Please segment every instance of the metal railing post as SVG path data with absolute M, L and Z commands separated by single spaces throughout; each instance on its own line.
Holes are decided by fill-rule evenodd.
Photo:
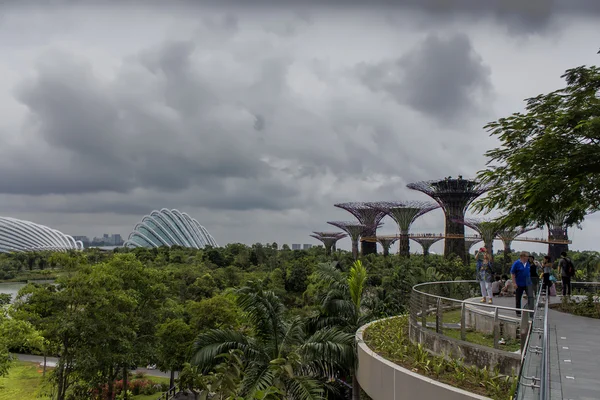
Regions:
M 520 340 L 521 354 L 524 354 L 526 344 L 529 332 L 529 312 L 525 310 L 523 310 L 521 315 L 520 332 Z
M 437 298 L 436 313 L 436 332 L 438 333 L 442 333 L 442 328 L 443 320 L 441 302 L 441 298 Z
M 499 348 L 499 338 L 500 332 L 499 311 L 498 307 L 495 307 L 494 318 L 493 334 L 494 342 L 494 348 L 497 349 Z
M 460 334 L 461 340 L 466 341 L 466 303 L 463 301 L 461 304 L 461 313 L 460 330 L 461 328 Z

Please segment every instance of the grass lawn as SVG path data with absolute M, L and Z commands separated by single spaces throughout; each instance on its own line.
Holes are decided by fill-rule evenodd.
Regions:
M 484 334 L 479 332 L 467 330 L 466 335 L 466 342 L 482 345 L 488 347 L 494 347 L 494 340 L 493 335 Z M 520 349 L 520 341 L 512 339 L 505 339 L 506 344 L 502 345 L 499 345 L 499 349 L 501 350 L 513 352 Z M 460 329 L 444 329 L 443 334 L 456 340 L 460 340 Z
M 447 311 L 449 312 L 444 312 L 442 315 L 442 322 L 445 323 L 460 323 L 461 319 L 461 311 L 462 310 L 458 309 L 457 310 Z M 437 315 L 433 314 L 427 316 L 427 322 L 435 322 L 436 320 L 436 316 Z
M 8 375 L 0 378 L 0 400 L 50 400 L 50 396 L 44 395 L 49 393 L 50 389 L 48 384 L 43 385 L 42 372 L 37 363 L 24 362 L 18 361 L 13 363 Z M 155 400 L 160 396 L 160 392 L 150 395 L 138 395 L 131 398 L 133 400 Z M 155 377 L 146 376 L 145 378 L 157 383 L 169 383 L 169 378 Z
M 39 399 L 50 400 L 50 397 L 43 395 L 42 384 L 42 372 L 36 363 L 16 362 L 13 363 L 8 375 L 5 377 L 0 378 L 0 400 L 16 400 L 14 399 L 30 400 Z

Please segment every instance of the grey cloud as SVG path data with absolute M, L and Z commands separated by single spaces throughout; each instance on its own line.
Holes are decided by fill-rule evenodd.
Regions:
M 474 49 L 468 37 L 462 33 L 447 38 L 431 35 L 411 51 L 394 60 L 389 60 L 376 64 L 363 64 L 359 66 L 358 72 L 362 82 L 372 90 L 386 93 L 402 104 L 406 104 L 415 110 L 438 120 L 442 123 L 457 122 L 464 118 L 466 114 L 477 110 L 479 101 L 489 95 L 491 90 L 490 76 L 491 71 Z

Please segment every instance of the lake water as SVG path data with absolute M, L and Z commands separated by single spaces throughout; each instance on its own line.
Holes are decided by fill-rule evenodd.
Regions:
M 14 300 L 19 290 L 26 285 L 25 283 L 17 282 L 13 282 L 11 283 L 0 283 L 0 293 L 7 293 L 12 295 L 12 297 L 11 301 L 15 301 Z

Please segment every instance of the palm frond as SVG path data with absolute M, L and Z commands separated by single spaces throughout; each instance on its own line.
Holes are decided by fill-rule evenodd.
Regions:
M 278 351 L 278 357 L 283 357 L 288 352 L 296 345 L 303 342 L 304 336 L 304 329 L 303 322 L 300 318 L 296 317 L 286 324 L 286 330 L 285 334 L 282 339 Z
M 216 365 L 220 360 L 217 356 L 236 349 L 241 350 L 247 360 L 263 360 L 267 358 L 263 351 L 258 347 L 255 341 L 239 332 L 232 330 L 218 330 L 214 329 L 200 334 L 194 343 L 194 353 L 191 362 L 204 370 Z
M 299 347 L 298 351 L 306 362 L 319 361 L 323 362 L 343 368 L 354 365 L 355 357 L 355 341 L 354 334 L 345 332 L 338 328 L 321 329 L 306 340 L 304 344 Z
M 322 383 L 312 377 L 302 376 L 295 376 L 285 382 L 286 392 L 285 398 L 291 400 L 322 400 L 324 391 L 323 388 Z
M 278 349 L 281 339 L 285 333 L 284 318 L 285 308 L 279 298 L 271 291 L 266 291 L 255 285 L 253 286 L 245 287 L 238 290 L 237 302 L 240 308 L 244 311 L 254 327 L 256 337 L 261 341 L 274 341 L 273 348 Z M 273 358 L 277 354 L 272 354 Z
M 263 391 L 272 386 L 275 379 L 275 372 L 268 363 L 252 363 L 246 369 L 244 378 L 241 384 L 241 395 L 245 398 L 254 398 L 254 394 L 259 391 Z
M 360 309 L 363 292 L 367 279 L 367 273 L 366 269 L 360 260 L 356 260 L 350 270 L 350 273 L 348 279 L 348 284 L 351 298 L 354 305 L 355 305 L 356 309 Z

